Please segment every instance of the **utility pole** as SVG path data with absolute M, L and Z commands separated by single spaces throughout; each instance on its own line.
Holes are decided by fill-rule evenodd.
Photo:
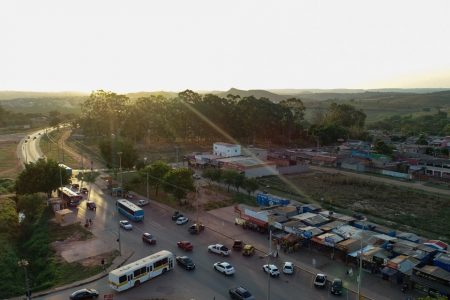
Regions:
M 27 300 L 31 299 L 31 292 L 29 288 L 29 283 L 27 271 L 27 266 L 28 268 L 29 263 L 27 260 L 23 259 L 22 258 L 19 262 L 18 260 L 18 266 L 24 268 L 25 276 L 25 282 L 26 294 L 26 298 Z
M 149 200 L 149 176 L 147 166 L 147 157 L 144 157 L 144 167 L 146 170 L 146 188 L 147 200 Z
M 124 153 L 120 152 L 117 152 L 117 155 L 119 155 L 119 165 L 120 179 L 121 187 L 123 190 L 123 178 L 122 173 L 121 162 L 122 154 Z
M 268 270 L 270 270 L 269 265 L 270 267 L 270 258 L 272 254 L 272 232 L 271 225 L 269 222 L 269 252 L 267 257 L 269 258 L 267 260 Z M 268 275 L 267 290 L 267 300 L 270 300 L 270 296 L 271 292 L 270 287 L 270 271 L 268 271 Z
M 358 296 L 358 300 L 361 299 L 361 290 L 362 272 L 362 265 L 363 247 L 363 237 L 365 230 L 365 224 L 363 221 L 363 230 L 361 234 L 361 237 L 360 242 L 361 240 L 360 247 L 359 266 L 358 283 L 357 290 Z

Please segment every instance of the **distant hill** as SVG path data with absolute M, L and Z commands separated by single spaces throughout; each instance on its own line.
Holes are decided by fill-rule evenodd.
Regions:
M 145 92 L 143 91 L 141 92 L 127 93 L 126 95 L 130 98 L 134 99 L 137 98 L 153 96 L 161 95 L 167 98 L 173 98 L 177 96 L 179 94 L 175 92 L 158 91 L 150 92 Z
M 223 92 L 216 92 L 215 94 L 221 97 L 225 97 L 230 94 L 235 95 L 239 95 L 241 98 L 246 97 L 253 96 L 257 98 L 266 98 L 276 103 L 289 98 L 291 96 L 287 95 L 284 95 L 276 94 L 266 90 L 240 90 L 235 88 L 231 88 L 230 90 Z
M 8 100 L 22 98 L 62 98 L 71 97 L 86 96 L 90 95 L 88 93 L 76 92 L 44 92 L 22 91 L 0 91 L 0 100 Z

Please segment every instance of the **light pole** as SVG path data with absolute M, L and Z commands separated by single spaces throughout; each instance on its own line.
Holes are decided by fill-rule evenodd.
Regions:
M 361 290 L 362 272 L 362 265 L 363 247 L 363 237 L 365 228 L 365 224 L 366 223 L 362 222 L 363 225 L 360 242 L 360 248 L 359 265 L 358 282 L 357 291 L 358 295 L 358 299 L 361 299 Z
M 268 217 L 269 239 L 269 252 L 267 256 L 268 273 L 267 290 L 267 300 L 270 300 L 271 289 L 270 288 L 270 267 L 269 269 L 270 262 L 270 258 L 272 255 L 272 217 L 270 214 Z
M 124 153 L 120 152 L 117 152 L 117 155 L 119 155 L 119 165 L 120 179 L 121 187 L 123 190 L 123 179 L 121 165 L 122 154 Z
M 28 279 L 27 268 L 29 264 L 29 263 L 26 259 L 22 259 L 18 261 L 18 266 L 24 268 L 25 275 L 25 279 L 26 295 L 26 299 L 31 299 L 31 292 L 29 289 L 29 283 Z
M 149 176 L 147 168 L 147 157 L 144 157 L 144 167 L 146 170 L 146 188 L 147 200 L 149 200 Z

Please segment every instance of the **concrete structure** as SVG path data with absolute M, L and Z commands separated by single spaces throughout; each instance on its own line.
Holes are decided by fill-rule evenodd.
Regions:
M 268 153 L 269 152 L 265 149 L 254 147 L 248 147 L 242 149 L 242 154 L 246 156 L 248 156 L 259 159 L 264 161 L 267 160 Z
M 251 178 L 273 175 L 279 175 L 274 162 L 267 161 L 263 161 L 249 157 L 239 156 L 237 157 L 232 157 L 217 159 L 220 166 L 226 169 L 233 169 L 244 173 L 246 177 Z
M 241 146 L 236 144 L 225 143 L 221 142 L 217 142 L 213 144 L 213 154 L 220 157 L 229 157 L 240 156 L 241 154 Z

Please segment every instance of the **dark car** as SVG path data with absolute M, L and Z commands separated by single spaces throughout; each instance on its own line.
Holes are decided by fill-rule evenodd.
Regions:
M 82 289 L 76 291 L 70 295 L 70 299 L 72 300 L 85 299 L 93 299 L 98 297 L 99 295 L 98 291 L 97 291 L 94 289 Z
M 188 232 L 192 234 L 197 234 L 201 232 L 205 229 L 205 226 L 202 224 L 196 225 L 198 224 L 194 224 L 192 225 L 188 228 Z
M 242 287 L 234 287 L 236 288 L 231 288 L 229 291 L 229 293 L 232 299 L 245 300 L 253 300 L 255 299 L 251 294 L 249 291 Z
M 179 241 L 178 243 L 177 241 L 177 246 L 182 249 L 186 251 L 191 251 L 193 250 L 193 246 L 191 242 L 187 241 Z
M 336 278 L 332 281 L 331 285 L 330 292 L 335 295 L 341 295 L 343 290 L 343 287 L 342 280 L 338 278 Z
M 177 256 L 176 258 L 177 264 L 183 267 L 184 269 L 189 270 L 193 270 L 195 269 L 195 265 L 192 260 L 192 259 L 187 256 Z
M 151 245 L 155 245 L 156 244 L 156 240 L 154 238 L 152 234 L 148 233 L 143 233 L 142 238 L 143 242 L 147 243 Z
M 242 250 L 242 249 L 244 245 L 243 241 L 241 240 L 235 240 L 232 247 L 235 250 L 240 250 L 238 251 Z
M 175 211 L 173 215 L 172 216 L 172 220 L 175 221 L 180 217 L 183 217 L 183 213 L 182 215 L 179 211 Z
M 91 210 L 95 211 L 96 209 L 96 203 L 93 201 L 91 200 L 86 202 L 86 207 L 90 210 Z

